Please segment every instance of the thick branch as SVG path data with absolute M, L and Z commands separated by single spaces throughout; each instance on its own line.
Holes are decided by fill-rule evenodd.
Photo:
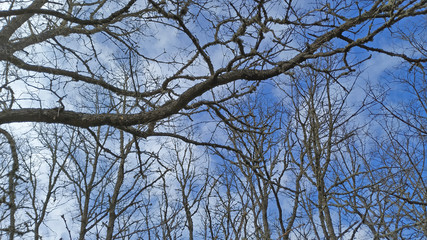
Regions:
M 0 11 L 0 17 L 18 16 L 17 19 L 24 22 L 28 19 L 35 14 L 41 14 L 48 15 L 63 19 L 70 22 L 76 23 L 82 25 L 97 25 L 106 24 L 112 22 L 116 18 L 129 11 L 130 7 L 137 1 L 135 0 L 131 0 L 126 6 L 119 10 L 113 13 L 106 18 L 100 19 L 92 19 L 90 20 L 82 19 L 62 13 L 57 11 L 46 9 L 40 9 L 41 6 L 40 3 L 44 3 L 48 1 L 42 0 L 44 1 L 36 1 L 29 7 L 25 9 L 16 9 L 12 10 Z
M 0 112 L 0 124 L 16 122 L 35 122 L 58 123 L 81 127 L 108 125 L 115 126 L 129 126 L 137 124 L 145 124 L 165 118 L 177 113 L 184 108 L 193 100 L 200 96 L 204 93 L 216 87 L 239 80 L 265 80 L 279 75 L 293 68 L 312 56 L 325 43 L 334 38 L 341 36 L 343 32 L 375 16 L 377 12 L 374 8 L 360 16 L 350 19 L 340 26 L 320 36 L 303 51 L 289 61 L 279 62 L 277 66 L 270 69 L 262 70 L 248 69 L 236 70 L 217 75 L 226 70 L 220 69 L 209 79 L 190 88 L 181 94 L 177 99 L 150 112 L 144 113 L 123 115 L 113 114 L 95 114 L 81 113 L 70 111 L 60 111 L 57 109 L 16 109 Z M 83 81 L 101 86 L 116 93 L 136 97 L 146 94 L 125 91 L 115 87 L 103 81 L 84 76 L 70 71 L 26 64 L 20 59 L 13 57 L 9 57 L 8 60 L 17 66 L 27 70 L 71 77 Z
M 7 42 L 7 41 L 17 29 L 21 27 L 26 21 L 34 15 L 35 14 L 26 14 L 22 15 L 19 15 L 14 18 L 6 25 L 0 30 L 0 43 L 2 43 Z M 22 9 L 25 11 L 29 11 L 39 9 L 48 1 L 46 0 L 35 0 L 26 9 Z

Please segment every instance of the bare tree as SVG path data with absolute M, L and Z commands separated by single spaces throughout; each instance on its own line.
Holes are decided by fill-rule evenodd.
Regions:
M 3 142 L 2 142 L 1 146 L 3 149 L 4 143 L 9 146 L 11 161 L 6 157 L 3 158 L 4 160 L 1 167 L 1 179 L 5 186 L 1 188 L 1 200 L 0 204 L 6 205 L 6 207 L 1 215 L 0 222 L 2 225 L 8 222 L 9 226 L 7 227 L 2 227 L 2 231 L 9 235 L 9 239 L 14 239 L 16 234 L 20 234 L 24 233 L 20 231 L 16 219 L 17 211 L 19 206 L 17 198 L 17 183 L 20 179 L 18 174 L 19 168 L 19 158 L 15 139 L 9 132 L 3 129 L 0 129 L 0 133 L 6 138 L 6 142 Z M 7 184 L 3 182 L 7 178 Z
M 228 139 L 229 145 L 238 150 L 228 153 L 220 151 L 215 152 L 225 161 L 221 165 L 223 170 L 217 172 L 219 181 L 217 186 L 218 190 L 213 196 L 221 200 L 221 204 L 216 207 L 216 212 L 224 212 L 223 221 L 227 222 L 222 229 L 224 233 L 231 232 L 224 238 L 267 239 L 278 237 L 285 232 L 282 214 L 281 192 L 294 193 L 281 186 L 281 180 L 287 170 L 287 163 L 282 160 L 284 149 L 283 143 L 284 138 L 281 132 L 283 114 L 278 103 L 270 104 L 260 96 L 248 97 L 241 101 L 229 104 L 227 109 L 220 106 L 211 106 L 212 112 L 222 119 Z M 278 216 L 270 217 L 270 211 L 279 210 Z M 227 191 L 220 191 L 224 187 Z M 275 220 L 279 219 L 280 224 Z
M 307 10 L 294 8 L 290 2 L 223 2 L 213 3 L 201 1 L 190 1 L 171 3 L 151 1 L 145 3 L 132 0 L 122 5 L 109 1 L 92 4 L 70 1 L 62 3 L 39 0 L 30 4 L 9 2 L 8 10 L 1 12 L 3 19 L 1 61 L 8 64 L 14 74 L 9 76 L 2 89 L 10 89 L 9 98 L 1 100 L 8 106 L 0 113 L 0 123 L 23 122 L 37 122 L 58 123 L 81 127 L 108 125 L 121 128 L 158 121 L 178 113 L 185 113 L 205 104 L 202 95 L 214 88 L 241 80 L 258 81 L 269 79 L 287 72 L 306 60 L 339 54 L 346 63 L 351 49 L 355 47 L 401 57 L 408 61 L 419 62 L 424 60 L 410 57 L 400 53 L 377 49 L 366 46 L 375 36 L 406 18 L 425 14 L 425 1 L 400 1 L 393 4 L 380 0 L 370 3 L 354 3 L 355 9 L 345 2 L 335 4 L 321 3 L 313 9 Z M 142 109 L 124 114 L 103 112 L 95 113 L 81 111 L 73 105 L 73 100 L 65 93 L 71 88 L 96 86 L 115 95 L 138 99 L 143 102 Z M 148 68 L 157 66 L 162 70 L 171 65 L 176 65 L 175 70 L 158 72 L 147 70 L 146 75 L 134 78 L 130 90 L 117 86 L 111 77 L 115 69 L 114 64 L 107 64 L 111 56 L 104 54 L 97 38 L 104 38 L 100 41 L 117 47 L 117 51 L 123 51 L 131 63 L 136 56 L 141 56 Z M 156 27 L 182 35 L 185 48 L 171 44 L 171 55 L 157 57 L 163 50 L 152 51 L 138 45 L 134 38 L 150 44 L 156 39 L 156 34 L 148 32 Z M 38 95 L 32 96 L 40 103 L 40 107 L 20 108 L 22 100 L 12 96 L 15 88 L 12 82 L 19 82 L 31 89 L 37 89 L 42 93 L 52 95 L 53 99 L 46 102 Z M 215 63 L 209 53 L 219 48 L 224 48 L 224 58 L 220 64 Z M 341 39 L 346 43 L 342 46 L 319 52 L 320 48 L 335 39 Z M 353 38 L 349 36 L 353 28 L 362 28 L 375 20 L 379 22 Z M 286 15 L 278 17 L 276 11 L 267 11 L 274 7 L 280 8 Z M 278 57 L 286 51 L 294 51 L 289 58 Z M 190 21 L 204 21 L 198 26 L 190 26 Z M 290 37 L 302 43 L 290 44 Z M 193 73 L 195 68 L 206 70 Z M 109 14 L 108 9 L 119 9 Z M 340 67 L 352 68 L 347 63 Z M 228 94 L 234 96 L 238 89 Z M 198 33 L 207 28 L 211 29 L 206 32 Z M 74 40 L 78 45 L 69 43 Z M 312 21 L 308 16 L 315 16 Z
M 160 239 L 217 239 L 326 238 L 331 239 L 356 238 L 361 231 L 375 238 L 401 238 L 426 236 L 425 201 L 425 139 L 426 131 L 425 38 L 419 40 L 410 32 L 425 33 L 426 0 L 325 1 L 233 0 L 178 0 L 80 1 L 12 0 L 0 2 L 0 60 L 1 64 L 0 95 L 0 120 L 3 150 L 0 166 L 1 195 L 0 234 L 12 240 L 19 235 L 27 238 Z M 367 89 L 370 98 L 364 98 L 363 89 L 354 84 L 363 63 L 370 58 L 373 53 L 401 59 L 409 76 L 396 75 L 413 101 L 403 99 L 401 107 L 392 104 L 383 92 Z M 367 109 L 374 113 L 382 128 L 379 138 L 359 120 Z M 62 230 L 54 230 L 53 219 L 60 221 Z M 391 39 L 389 47 L 381 44 L 381 38 Z M 23 141 L 12 141 L 21 133 Z M 410 22 L 413 29 L 403 29 Z
M 426 185 L 425 181 L 426 163 L 426 127 L 427 101 L 425 63 L 421 62 L 409 63 L 404 61 L 396 72 L 388 72 L 387 77 L 393 81 L 381 82 L 385 93 L 372 89 L 370 93 L 372 97 L 381 106 L 380 117 L 382 124 L 382 134 L 372 135 L 375 141 L 377 164 L 385 168 L 381 171 L 381 177 L 373 178 L 379 185 L 375 192 L 378 202 L 377 208 L 368 214 L 372 226 L 376 228 L 377 238 L 386 237 L 395 239 L 402 238 L 422 238 L 426 236 Z M 408 44 L 413 47 L 411 54 L 415 56 L 426 56 L 425 38 L 419 38 L 418 34 L 425 37 L 425 30 L 416 25 L 412 24 L 395 30 L 392 34 L 403 40 L 404 44 Z M 424 21 L 421 26 L 427 26 Z

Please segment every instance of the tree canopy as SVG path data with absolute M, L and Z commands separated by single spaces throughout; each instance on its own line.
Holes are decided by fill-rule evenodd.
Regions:
M 0 58 L 1 66 L 0 95 L 0 236 L 5 238 L 62 239 L 419 239 L 427 237 L 426 137 L 427 133 L 427 84 L 425 70 L 427 59 L 427 2 L 423 0 L 330 1 L 254 0 L 208 0 L 55 1 L 39 0 L 29 1 L 0 1 Z

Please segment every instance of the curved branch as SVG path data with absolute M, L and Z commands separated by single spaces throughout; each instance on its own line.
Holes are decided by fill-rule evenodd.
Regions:
M 82 75 L 76 72 L 60 69 L 29 64 L 18 58 L 13 56 L 9 57 L 0 55 L 0 60 L 6 60 L 18 67 L 25 70 L 37 72 L 40 72 L 57 75 L 69 77 L 76 81 L 82 81 L 90 84 L 97 85 L 106 89 L 119 95 L 135 97 L 136 98 L 142 98 L 152 96 L 160 93 L 164 90 L 159 89 L 152 91 L 141 92 L 129 91 L 116 87 L 106 82 L 101 79 L 96 79 L 92 77 Z
M 43 4 L 48 2 L 44 0 L 42 1 L 36 1 L 27 8 L 25 9 L 18 9 L 12 10 L 0 11 L 0 17 L 20 16 L 22 18 L 20 21 L 24 22 L 29 19 L 32 15 L 37 14 L 41 14 L 48 15 L 63 19 L 70 22 L 76 23 L 82 25 L 96 25 L 107 24 L 113 21 L 118 17 L 123 14 L 129 11 L 130 7 L 137 1 L 135 0 L 129 1 L 127 5 L 119 10 L 113 13 L 109 16 L 107 18 L 99 19 L 88 20 L 82 19 L 59 12 L 54 10 L 44 9 L 39 9 Z M 34 3 L 39 2 L 38 5 Z M 40 2 L 44 2 L 41 5 Z
M 26 21 L 34 15 L 35 14 L 30 14 L 26 14 L 17 16 L 14 18 L 6 25 L 0 30 L 0 43 L 3 42 L 7 42 L 7 41 L 17 29 L 21 27 Z M 35 0 L 25 9 L 21 9 L 24 11 L 30 11 L 40 9 L 46 2 L 47 4 L 47 0 Z

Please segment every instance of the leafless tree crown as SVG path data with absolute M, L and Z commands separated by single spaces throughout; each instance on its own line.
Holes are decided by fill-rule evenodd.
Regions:
M 427 2 L 423 0 L 330 1 L 254 0 L 138 0 L 122 1 L 100 0 L 91 1 L 69 0 L 7 0 L 0 3 L 0 239 L 383 239 L 422 239 L 427 237 L 427 127 L 427 83 L 426 79 L 427 45 Z

